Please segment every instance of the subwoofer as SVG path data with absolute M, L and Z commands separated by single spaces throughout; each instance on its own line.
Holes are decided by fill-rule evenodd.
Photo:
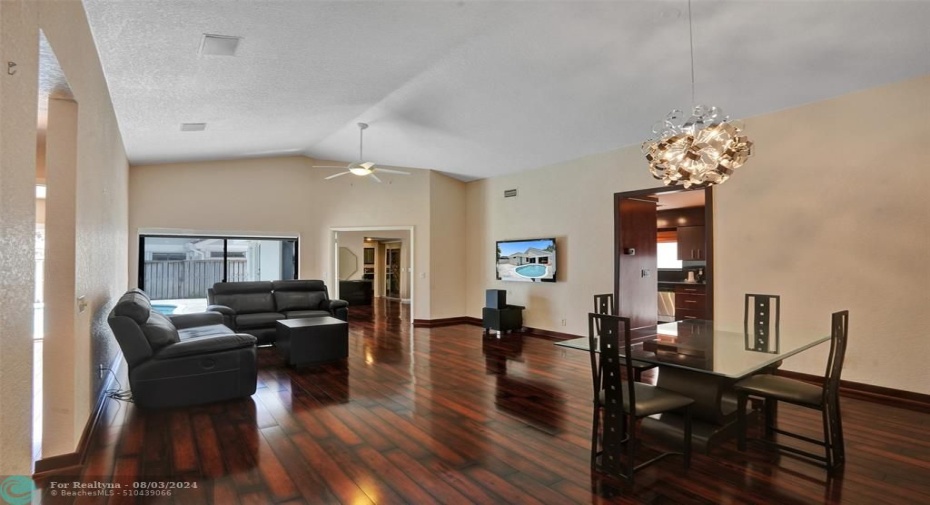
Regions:
M 506 290 L 492 289 L 488 289 L 486 292 L 486 308 L 503 309 L 507 307 L 506 296 Z

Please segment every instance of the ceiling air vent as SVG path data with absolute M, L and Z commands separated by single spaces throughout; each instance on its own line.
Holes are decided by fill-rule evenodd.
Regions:
M 236 36 L 217 35 L 213 34 L 204 34 L 200 49 L 200 56 L 235 56 L 236 51 L 241 38 Z
M 187 132 L 200 131 L 204 131 L 206 127 L 206 123 L 181 123 L 180 127 L 180 131 Z
M 517 189 L 510 189 L 504 191 L 504 197 L 507 198 L 512 197 L 516 197 L 517 195 Z

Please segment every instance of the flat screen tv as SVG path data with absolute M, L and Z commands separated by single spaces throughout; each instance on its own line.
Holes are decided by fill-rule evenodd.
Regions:
M 499 241 L 496 244 L 496 276 L 497 280 L 524 282 L 556 282 L 556 242 L 554 238 Z

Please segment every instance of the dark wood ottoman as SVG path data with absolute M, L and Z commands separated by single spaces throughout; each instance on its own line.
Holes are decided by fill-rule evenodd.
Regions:
M 280 355 L 285 358 L 287 364 L 293 366 L 323 363 L 348 358 L 348 326 L 346 322 L 332 317 L 314 317 L 301 319 L 289 319 L 277 321 L 277 338 L 275 344 Z

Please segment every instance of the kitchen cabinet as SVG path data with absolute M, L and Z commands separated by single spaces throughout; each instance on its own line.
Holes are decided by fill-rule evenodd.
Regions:
M 684 226 L 677 228 L 677 248 L 679 260 L 706 260 L 705 243 L 705 226 Z
M 706 290 L 706 286 L 702 284 L 680 284 L 675 286 L 675 319 L 710 319 L 707 315 Z

